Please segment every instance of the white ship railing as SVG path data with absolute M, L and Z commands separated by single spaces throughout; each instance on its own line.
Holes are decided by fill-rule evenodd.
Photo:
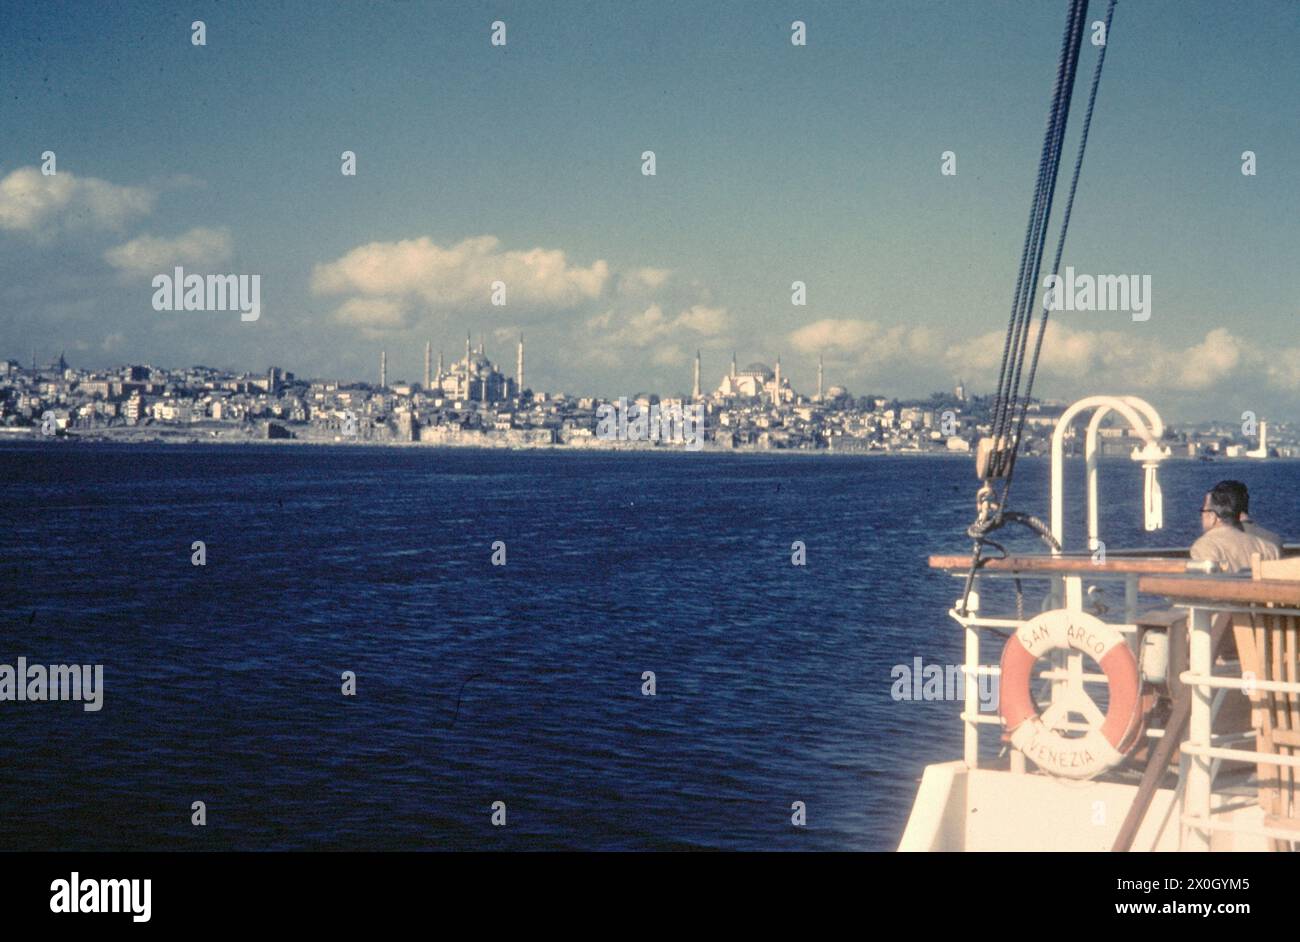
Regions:
M 963 756 L 969 768 L 979 768 L 980 726 L 1002 726 L 998 714 L 979 711 L 979 676 L 1001 677 L 1000 665 L 983 662 L 980 652 L 981 633 L 991 630 L 1014 631 L 1039 612 L 1026 609 L 1023 617 L 981 614 L 980 586 L 986 579 L 1018 580 L 1023 584 L 1040 584 L 1046 580 L 1051 588 L 1045 600 L 1045 608 L 1074 607 L 1084 612 L 1084 583 L 1116 583 L 1124 585 L 1123 622 L 1109 621 L 1103 614 L 1097 616 L 1127 637 L 1134 654 L 1138 657 L 1139 578 L 1145 574 L 1187 572 L 1187 561 L 1178 559 L 1113 557 L 1107 561 L 1060 557 L 1014 557 L 1009 560 L 992 560 L 977 573 L 964 615 L 954 607 L 948 614 L 964 629 L 964 661 L 961 671 L 965 678 L 962 720 L 965 725 Z M 1038 674 L 1039 679 L 1059 685 L 1074 677 L 1087 684 L 1105 686 L 1108 679 L 1101 673 L 1082 670 L 1082 654 L 1053 651 L 1050 668 Z M 964 577 L 963 568 L 969 565 L 967 557 L 931 557 L 930 566 L 952 570 L 953 576 Z M 1018 772 L 1025 768 L 1022 754 L 1012 751 L 1012 769 Z M 1087 730 L 1085 724 L 1073 723 L 1062 725 L 1063 729 Z M 1146 730 L 1147 738 L 1160 738 L 1161 730 Z M 1029 569 L 1013 568 L 1023 562 Z M 1076 605 L 1067 604 L 1067 595 Z
M 980 768 L 980 728 L 1004 727 L 1000 715 L 980 711 L 979 678 L 1001 676 L 1000 666 L 982 661 L 980 646 L 983 631 L 1015 631 L 1038 613 L 1023 605 L 1016 617 L 986 615 L 981 612 L 980 587 L 989 579 L 1018 579 L 1017 586 L 1048 579 L 1050 588 L 1043 608 L 1089 612 L 1126 636 L 1146 682 L 1167 682 L 1171 652 L 1167 647 L 1164 664 L 1144 662 L 1139 605 L 1142 592 L 1173 599 L 1181 578 L 1200 573 L 1195 583 L 1215 585 L 1241 580 L 1205 578 L 1214 566 L 1187 560 L 1185 553 L 1138 555 L 1108 551 L 1098 533 L 1099 434 L 1102 423 L 1113 412 L 1122 417 L 1141 444 L 1130 456 L 1144 468 L 1143 517 L 1147 532 L 1163 527 L 1163 500 L 1157 476 L 1159 463 L 1170 454 L 1161 444 L 1165 426 L 1154 407 L 1135 396 L 1092 396 L 1072 404 L 1058 420 L 1052 437 L 1050 530 L 1059 547 L 1065 547 L 1064 442 L 1076 417 L 1093 411 L 1085 435 L 1085 529 L 1089 556 L 1068 556 L 1059 548 L 1049 556 L 1025 556 L 986 560 L 972 578 L 966 599 L 948 612 L 964 631 L 963 759 L 968 769 Z M 1241 748 L 1256 739 L 1254 731 L 1213 732 L 1213 721 L 1230 690 L 1300 693 L 1300 681 L 1268 681 L 1214 673 L 1210 629 L 1216 613 L 1257 612 L 1259 607 L 1233 605 L 1205 596 L 1178 604 L 1188 612 L 1188 668 L 1177 677 L 1191 692 L 1187 735 L 1180 745 L 1180 766 L 1177 792 L 1182 801 L 1180 845 L 1185 849 L 1209 849 L 1214 830 L 1249 832 L 1296 842 L 1298 833 L 1214 815 L 1215 780 L 1224 762 L 1300 767 L 1300 758 Z M 1051 683 L 1054 700 L 1064 684 L 1106 685 L 1105 674 L 1083 671 L 1081 652 L 1051 651 L 1049 668 L 1038 677 Z M 1108 622 L 1103 611 L 1087 602 L 1086 584 L 1119 583 L 1124 586 L 1123 621 Z M 930 565 L 964 578 L 971 568 L 968 556 L 933 556 Z M 1026 775 L 1026 757 L 1013 747 L 1010 754 L 1010 771 Z M 1300 602 L 1293 608 L 1268 607 L 1268 614 L 1300 615 Z M 1088 724 L 1065 721 L 1057 725 L 1064 730 L 1088 730 Z M 1164 730 L 1143 729 L 1147 740 L 1163 739 Z
M 1300 605 L 1267 601 L 1252 605 L 1211 598 L 1218 591 L 1227 596 L 1239 580 L 1190 579 L 1182 585 L 1168 579 L 1151 581 L 1151 589 L 1167 592 L 1180 608 L 1187 609 L 1190 647 L 1188 668 L 1179 679 L 1191 688 L 1192 696 L 1188 735 L 1180 747 L 1183 765 L 1179 779 L 1184 782 L 1182 850 L 1210 850 L 1212 831 L 1258 834 L 1286 841 L 1300 841 L 1300 831 L 1245 822 L 1226 820 L 1212 813 L 1215 778 L 1223 761 L 1300 769 L 1300 755 L 1286 755 L 1249 749 L 1228 748 L 1212 730 L 1215 704 L 1229 691 L 1237 690 L 1248 696 L 1255 691 L 1300 695 L 1300 682 L 1216 674 L 1211 643 L 1215 616 L 1239 614 L 1300 617 Z M 1250 584 L 1263 600 L 1278 583 L 1256 581 Z M 1282 588 L 1275 597 L 1295 596 L 1300 588 Z
M 1214 720 L 1229 691 L 1300 694 L 1300 682 L 1241 677 L 1239 661 L 1226 661 L 1220 669 L 1239 673 L 1215 673 L 1211 650 L 1211 628 L 1216 615 L 1242 613 L 1300 616 L 1300 605 L 1285 608 L 1272 603 L 1268 608 L 1214 601 L 1181 601 L 1175 607 L 1188 613 L 1188 668 L 1177 676 L 1191 691 L 1191 708 L 1187 731 L 1180 745 L 1181 763 L 1176 794 L 1181 795 L 1181 849 L 1209 850 L 1213 831 L 1255 834 L 1282 840 L 1297 841 L 1297 831 L 1231 819 L 1213 812 L 1217 778 L 1224 762 L 1300 768 L 1300 757 L 1261 752 L 1251 747 L 1257 738 L 1254 730 L 1213 731 Z M 1023 616 L 982 614 L 980 592 L 982 581 L 1019 579 L 1022 584 L 1052 583 L 1045 605 L 1054 608 L 1067 579 L 1125 584 L 1125 621 L 1106 624 L 1125 635 L 1137 655 L 1139 634 L 1145 629 L 1136 608 L 1140 589 L 1148 595 L 1145 579 L 1158 579 L 1160 589 L 1149 594 L 1179 598 L 1170 585 L 1241 585 L 1245 580 L 1228 577 L 1205 577 L 1200 565 L 1167 558 L 1130 558 L 1097 565 L 1085 559 L 1039 556 L 995 560 L 977 574 L 965 615 L 954 608 L 948 613 L 964 631 L 965 649 L 961 672 L 966 679 L 962 711 L 964 763 L 973 770 L 981 766 L 981 729 L 1003 729 L 999 714 L 980 710 L 979 677 L 1001 677 L 1000 665 L 986 662 L 980 652 L 984 632 L 1016 630 L 1039 612 L 1026 610 Z M 1067 654 L 1036 676 L 1054 684 L 1074 679 L 1089 685 L 1106 686 L 1106 675 L 1060 662 L 1083 655 Z M 930 564 L 963 579 L 959 557 L 933 557 Z M 1028 774 L 1024 754 L 1011 750 L 1010 772 Z M 1087 731 L 1088 723 L 1066 722 L 1057 727 L 1066 731 Z M 1143 735 L 1150 740 L 1163 739 L 1164 729 L 1145 729 Z M 1220 808 L 1240 807 L 1241 800 L 1219 803 Z M 1111 572 L 1111 565 L 1137 571 Z M 1171 575 L 1181 569 L 1187 574 L 1180 578 Z M 1017 567 L 1050 566 L 1050 570 Z
M 1065 546 L 1064 515 L 1064 439 L 1074 419 L 1088 410 L 1094 410 L 1085 434 L 1086 502 L 1088 550 L 1096 550 L 1099 541 L 1098 510 L 1099 433 L 1102 422 L 1114 411 L 1128 420 L 1131 432 L 1143 442 L 1143 448 L 1133 450 L 1132 459 L 1142 461 L 1145 470 L 1144 493 L 1144 527 L 1149 532 L 1163 528 L 1163 502 L 1156 472 L 1159 462 L 1169 455 L 1168 448 L 1162 449 L 1159 443 L 1164 433 L 1163 421 L 1153 406 L 1139 397 L 1100 395 L 1079 400 L 1066 409 L 1055 425 L 1051 446 L 1051 530 L 1059 546 Z

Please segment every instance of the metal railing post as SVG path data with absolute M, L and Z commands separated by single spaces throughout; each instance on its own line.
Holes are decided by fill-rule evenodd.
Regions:
M 1184 825 L 1182 850 L 1209 851 L 1211 833 L 1209 827 L 1212 785 L 1211 756 L 1193 753 L 1187 767 L 1183 813 L 1195 817 L 1200 824 Z M 1201 678 L 1209 677 L 1213 669 L 1211 643 L 1212 611 L 1200 606 L 1189 608 L 1189 672 Z M 1192 746 L 1207 750 L 1211 744 L 1212 710 L 1212 689 L 1208 684 L 1198 683 L 1193 685 L 1187 743 Z
M 980 667 L 980 632 L 976 626 L 968 622 L 965 626 L 965 661 L 964 710 L 966 718 L 964 729 L 964 759 L 968 769 L 978 768 L 979 750 L 979 726 L 977 719 L 979 712 L 979 698 L 978 671 Z M 969 596 L 967 604 L 968 614 L 973 616 L 978 613 L 979 605 L 978 580 Z

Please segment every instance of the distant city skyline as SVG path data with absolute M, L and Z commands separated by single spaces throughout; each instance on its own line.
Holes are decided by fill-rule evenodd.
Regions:
M 686 384 L 680 387 L 623 389 L 606 395 L 563 383 L 551 389 L 518 384 L 524 363 L 522 337 L 517 347 L 514 374 L 500 372 L 504 364 L 490 359 L 479 344 L 472 344 L 466 335 L 466 355 L 470 356 L 474 375 L 491 374 L 488 401 L 495 405 L 514 399 L 523 389 L 549 397 L 561 394 L 571 398 L 612 402 L 641 395 L 664 399 L 755 399 L 769 406 L 774 388 L 786 390 L 785 405 L 801 400 L 815 403 L 845 397 L 849 400 L 875 399 L 898 403 L 923 403 L 937 397 L 962 405 L 980 400 L 990 403 L 994 390 L 973 389 L 961 378 L 950 389 L 936 388 L 911 396 L 885 388 L 850 389 L 837 382 L 827 382 L 819 367 L 814 387 L 802 387 L 781 376 L 779 359 L 773 366 L 757 360 L 740 367 L 740 360 L 733 354 L 718 382 L 710 383 L 694 367 Z M 445 350 L 425 349 L 429 360 L 429 375 L 413 379 L 402 376 L 386 376 L 387 351 L 380 349 L 375 375 L 309 374 L 292 368 L 292 364 L 275 363 L 262 367 L 209 363 L 174 364 L 131 359 L 92 369 L 67 360 L 65 350 L 55 358 L 23 361 L 15 357 L 0 356 L 0 366 L 14 362 L 22 371 L 34 366 L 41 371 L 57 368 L 111 375 L 126 369 L 147 367 L 169 374 L 198 369 L 251 377 L 273 375 L 281 382 L 286 373 L 300 383 L 323 383 L 393 390 L 396 386 L 427 391 L 445 376 L 454 382 L 443 391 L 451 398 L 477 402 L 481 397 L 477 377 L 467 389 L 459 377 L 464 355 L 447 360 Z M 1240 416 L 1208 415 L 1198 418 L 1178 421 L 1180 425 L 1241 426 Z M 1262 421 L 1273 426 L 1294 426 L 1296 420 L 1284 415 L 1251 416 L 1252 427 Z M 1034 399 L 1050 409 L 1063 407 L 1068 401 L 1035 394 Z M 1258 433 L 1251 431 L 1242 435 L 1251 439 Z
M 498 372 L 499 364 L 486 354 L 485 341 L 481 335 L 477 344 L 472 343 L 471 334 L 466 333 L 464 353 L 447 363 L 445 349 L 434 349 L 431 341 L 426 342 L 424 371 L 420 378 L 389 375 L 387 349 L 380 348 L 374 377 L 333 374 L 302 374 L 292 369 L 287 371 L 300 379 L 314 381 L 331 381 L 387 388 L 405 385 L 429 389 L 435 379 L 455 374 L 466 361 L 509 380 L 494 391 L 493 399 L 507 399 L 530 387 L 520 382 L 524 372 L 524 344 L 522 334 L 517 340 L 513 375 Z M 735 384 L 736 377 L 753 377 L 760 369 L 781 385 L 781 364 L 778 356 L 774 368 L 757 360 L 739 368 L 737 356 L 733 353 L 717 383 L 710 385 L 701 365 L 699 352 L 691 359 L 689 389 L 625 389 L 609 398 L 639 394 L 700 397 L 710 395 L 717 389 L 736 390 L 735 395 L 755 395 L 755 384 Z M 27 362 L 15 357 L 0 357 L 0 363 L 14 363 L 21 369 L 49 370 L 53 369 L 109 373 L 132 366 L 149 367 L 162 370 L 214 369 L 235 374 L 257 375 L 286 368 L 284 363 L 269 364 L 264 368 L 222 363 L 197 363 L 175 364 L 130 359 L 103 366 L 90 367 L 67 360 L 66 351 L 61 349 L 57 357 L 42 357 L 35 352 Z M 563 392 L 569 395 L 591 397 L 591 392 L 563 384 L 555 388 L 534 390 L 551 394 Z M 819 400 L 827 389 L 845 388 L 839 383 L 823 384 L 820 366 L 816 394 Z M 460 398 L 478 398 L 460 387 L 455 395 Z M 876 393 L 849 391 L 855 398 Z M 959 399 L 965 400 L 964 386 L 958 382 L 963 391 Z
M 81 370 L 64 359 L 26 369 L 11 359 L 0 359 L 0 429 L 6 436 L 77 437 L 92 441 L 246 442 L 251 440 L 482 447 L 653 448 L 826 451 L 837 453 L 965 454 L 992 430 L 990 397 L 969 399 L 964 385 L 923 398 L 874 394 L 853 396 L 841 386 L 824 387 L 820 361 L 816 395 L 801 394 L 782 373 L 782 362 L 739 365 L 734 356 L 717 389 L 703 390 L 698 352 L 693 363 L 691 394 L 644 389 L 610 398 L 578 391 L 529 390 L 524 387 L 524 344 L 518 341 L 514 377 L 509 376 L 466 336 L 464 356 L 447 363 L 441 351 L 434 371 L 431 344 L 426 344 L 423 384 L 387 377 L 387 351 L 380 351 L 378 384 L 361 378 L 299 376 L 275 364 L 263 371 L 227 370 L 201 364 L 177 367 L 137 363 L 104 370 Z M 1294 428 L 1284 421 L 1271 430 L 1266 416 L 1248 422 L 1170 423 L 1164 436 L 1189 457 L 1263 458 L 1300 456 Z M 1025 428 L 1027 454 L 1041 448 L 1068 404 L 1047 399 L 1032 409 Z M 1133 439 L 1107 437 L 1102 454 L 1128 455 Z
M 0 108 L 0 351 L 25 365 L 32 348 L 94 369 L 129 361 L 239 368 L 276 363 L 307 375 L 375 379 L 383 349 L 389 376 L 419 383 L 427 345 L 453 352 L 467 327 L 504 351 L 528 336 L 530 386 L 612 397 L 639 389 L 670 394 L 690 390 L 696 349 L 710 390 L 732 359 L 782 364 L 795 388 L 813 390 L 821 357 L 827 386 L 918 399 L 964 380 L 973 393 L 993 388 L 1060 36 L 1061 3 L 935 4 L 819 3 L 802 12 L 777 3 L 658 4 L 651 8 L 591 3 L 327 6 L 199 2 L 185 8 L 7 7 L 0 61 L 11 86 Z M 1292 2 L 1259 0 L 1230 11 L 1208 2 L 1119 4 L 1065 258 L 1078 273 L 1150 277 L 1150 320 L 1080 310 L 1054 314 L 1036 393 L 1066 401 L 1093 392 L 1143 394 L 1170 420 L 1228 419 L 1247 411 L 1295 422 L 1300 395 L 1294 247 L 1300 243 L 1300 128 L 1291 103 L 1300 100 L 1300 12 Z M 230 312 L 154 310 L 152 279 L 176 265 L 195 272 L 261 276 L 261 316 L 251 323 Z M 806 23 L 807 46 L 790 43 L 795 18 Z M 494 21 L 507 25 L 505 46 L 490 44 Z M 204 21 L 206 46 L 190 42 L 195 20 Z M 943 153 L 955 154 L 956 176 L 941 175 Z M 643 175 L 645 151 L 655 152 L 655 176 Z M 1255 155 L 1255 176 L 1241 173 L 1245 151 Z M 1097 53 L 1085 39 L 1081 75 Z

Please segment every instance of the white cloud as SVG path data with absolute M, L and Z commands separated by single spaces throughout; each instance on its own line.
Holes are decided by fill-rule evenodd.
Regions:
M 177 265 L 197 269 L 208 269 L 222 264 L 230 258 L 232 249 L 230 233 L 226 230 L 199 227 L 172 238 L 141 236 L 106 251 L 104 257 L 107 263 L 127 275 L 153 275 L 170 272 Z
M 1246 349 L 1242 341 L 1232 335 L 1227 329 L 1218 328 L 1210 331 L 1202 342 L 1189 348 L 1171 360 L 1167 350 L 1157 362 L 1157 368 L 1154 372 L 1158 375 L 1162 372 L 1167 375 L 1169 384 L 1177 389 L 1194 391 L 1208 389 L 1231 377 L 1238 369 L 1244 358 L 1256 359 L 1257 351 Z
M 1274 388 L 1300 389 L 1300 347 L 1268 352 L 1234 335 L 1227 328 L 1213 328 L 1199 341 L 1187 346 L 1176 346 L 1145 330 L 1079 330 L 1054 321 L 1049 321 L 1040 359 L 1039 376 L 1059 380 L 1087 381 L 1089 387 L 1194 393 L 1210 391 L 1232 382 L 1252 381 L 1262 374 Z M 951 370 L 995 382 L 1005 335 L 992 331 L 967 342 L 948 346 L 945 356 Z M 1036 325 L 1029 338 L 1030 350 L 1037 337 Z
M 66 170 L 47 177 L 34 167 L 21 167 L 8 174 L 0 183 L 0 230 L 47 234 L 60 227 L 118 229 L 130 218 L 151 213 L 157 194 L 145 187 L 123 186 L 92 177 L 80 177 Z
M 501 250 L 495 236 L 467 238 L 444 249 L 427 237 L 393 242 L 376 242 L 355 248 L 335 261 L 316 265 L 312 273 L 311 288 L 317 295 L 352 295 L 337 312 L 345 320 L 356 314 L 355 323 L 375 327 L 377 312 L 388 311 L 392 327 L 409 326 L 410 302 L 418 301 L 432 310 L 489 304 L 493 281 L 505 282 L 507 305 L 567 310 L 602 295 L 611 276 L 606 261 L 598 260 L 586 268 L 570 264 L 562 250 L 535 248 L 527 251 Z M 406 313 L 399 319 L 393 314 L 399 307 Z M 376 303 L 357 304 L 353 301 L 386 302 L 387 307 Z
M 728 328 L 730 321 L 726 309 L 696 304 L 680 313 L 673 328 L 690 330 L 707 337 L 716 337 Z
M 590 331 L 605 331 L 604 337 L 593 338 L 593 345 L 618 348 L 626 347 L 641 349 L 668 341 L 689 339 L 693 342 L 718 336 L 730 326 L 730 319 L 725 308 L 715 308 L 697 304 L 672 316 L 666 315 L 661 305 L 652 303 L 642 311 L 629 315 L 610 310 L 589 319 L 585 324 Z
M 344 302 L 336 311 L 336 319 L 341 322 L 352 324 L 374 331 L 389 329 L 398 329 L 409 326 L 408 319 L 410 308 L 404 301 L 384 298 L 351 298 Z
M 572 340 L 572 348 L 583 361 L 607 368 L 623 370 L 646 361 L 658 366 L 681 366 L 688 363 L 697 348 L 717 342 L 732 326 L 728 309 L 697 304 L 681 309 L 675 314 L 667 314 L 662 304 L 652 303 L 643 308 L 630 311 L 620 308 L 611 308 L 589 318 L 577 327 Z
M 642 267 L 619 275 L 618 287 L 619 293 L 625 295 L 641 295 L 661 289 L 671 276 L 671 270 L 649 267 Z
M 1266 348 L 1221 327 L 1210 330 L 1195 341 L 1175 345 L 1149 327 L 1092 330 L 1075 328 L 1055 320 L 1049 322 L 1036 378 L 1053 385 L 1055 395 L 1107 391 L 1177 394 L 1192 396 L 1219 395 L 1231 389 L 1259 388 L 1262 383 L 1281 391 L 1300 392 L 1300 347 Z M 852 382 L 866 377 L 913 383 L 918 377 L 962 377 L 988 389 L 996 382 L 1005 336 L 1001 330 L 965 338 L 926 327 L 887 326 L 869 319 L 822 319 L 793 331 L 788 338 L 797 353 L 812 356 L 820 354 Z M 1030 353 L 1037 337 L 1037 320 L 1029 336 Z M 1040 382 L 1035 386 L 1041 393 L 1046 387 Z
M 874 320 L 851 319 L 822 319 L 793 331 L 789 336 L 790 341 L 798 352 L 806 354 L 825 354 L 830 361 L 866 366 L 878 365 L 905 358 L 925 360 L 934 356 L 938 348 L 934 332 L 925 327 L 883 326 Z
M 1275 351 L 1269 356 L 1265 369 L 1270 385 L 1280 389 L 1295 392 L 1300 392 L 1300 347 L 1291 347 Z

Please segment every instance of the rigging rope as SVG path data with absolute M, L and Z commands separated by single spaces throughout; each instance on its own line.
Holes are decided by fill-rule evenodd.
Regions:
M 1008 433 L 1020 400 L 1021 373 L 1041 264 L 1071 100 L 1088 4 L 1087 0 L 1073 0 L 1067 20 L 1053 96 L 1026 238 L 1028 249 L 1022 256 L 1009 328 L 1008 374 L 999 389 L 994 437 L 994 462 L 990 469 L 993 477 L 1004 477 L 1009 469 L 1009 451 L 1018 450 L 1018 442 L 1010 439 Z
M 1026 269 L 1033 252 L 1035 235 L 1039 229 L 1044 183 L 1049 172 L 1053 144 L 1060 118 L 1061 90 L 1069 64 L 1069 51 L 1079 15 L 1077 0 L 1070 9 L 1063 41 L 1048 119 L 1048 126 L 1044 139 L 1019 268 L 1000 370 L 993 428 L 994 442 L 1002 442 L 1006 427 L 1006 419 L 1009 402 L 1010 378 L 1007 367 L 1013 362 L 1012 350 L 1018 347 Z
M 988 534 L 1009 523 L 1020 523 L 1037 533 L 1057 553 L 1062 548 L 1042 522 L 1026 515 L 1009 513 L 1006 508 L 1051 306 L 1045 297 L 1023 393 L 1020 384 L 1033 320 L 1032 313 L 1059 169 L 1089 0 L 1071 0 L 1061 49 L 1045 135 L 1002 356 L 988 451 L 981 449 L 979 473 L 984 483 L 977 498 L 978 516 L 967 532 L 974 540 L 971 565 L 958 609 L 964 615 Z M 1109 38 L 1116 0 L 1109 0 L 1102 42 L 1094 70 L 1081 138 L 1051 270 L 1054 275 L 1059 270 Z M 1002 479 L 1002 494 L 995 496 L 992 481 Z
M 1103 31 L 1105 41 L 1100 47 L 1092 78 L 1088 101 L 1083 123 L 1080 142 L 1073 170 L 1070 188 L 1062 218 L 1060 232 L 1051 270 L 1054 275 L 1059 273 L 1067 234 L 1087 143 L 1099 85 L 1108 45 L 1113 14 L 1117 0 L 1109 0 Z M 1028 404 L 1033 387 L 1050 309 L 1045 300 L 1040 319 L 1024 397 L 1025 407 L 1020 413 L 1014 438 L 1018 446 L 1023 430 Z M 1011 483 L 1012 472 L 1018 452 L 1018 447 L 1011 452 L 1003 493 L 1000 500 L 1001 505 L 1005 506 Z

